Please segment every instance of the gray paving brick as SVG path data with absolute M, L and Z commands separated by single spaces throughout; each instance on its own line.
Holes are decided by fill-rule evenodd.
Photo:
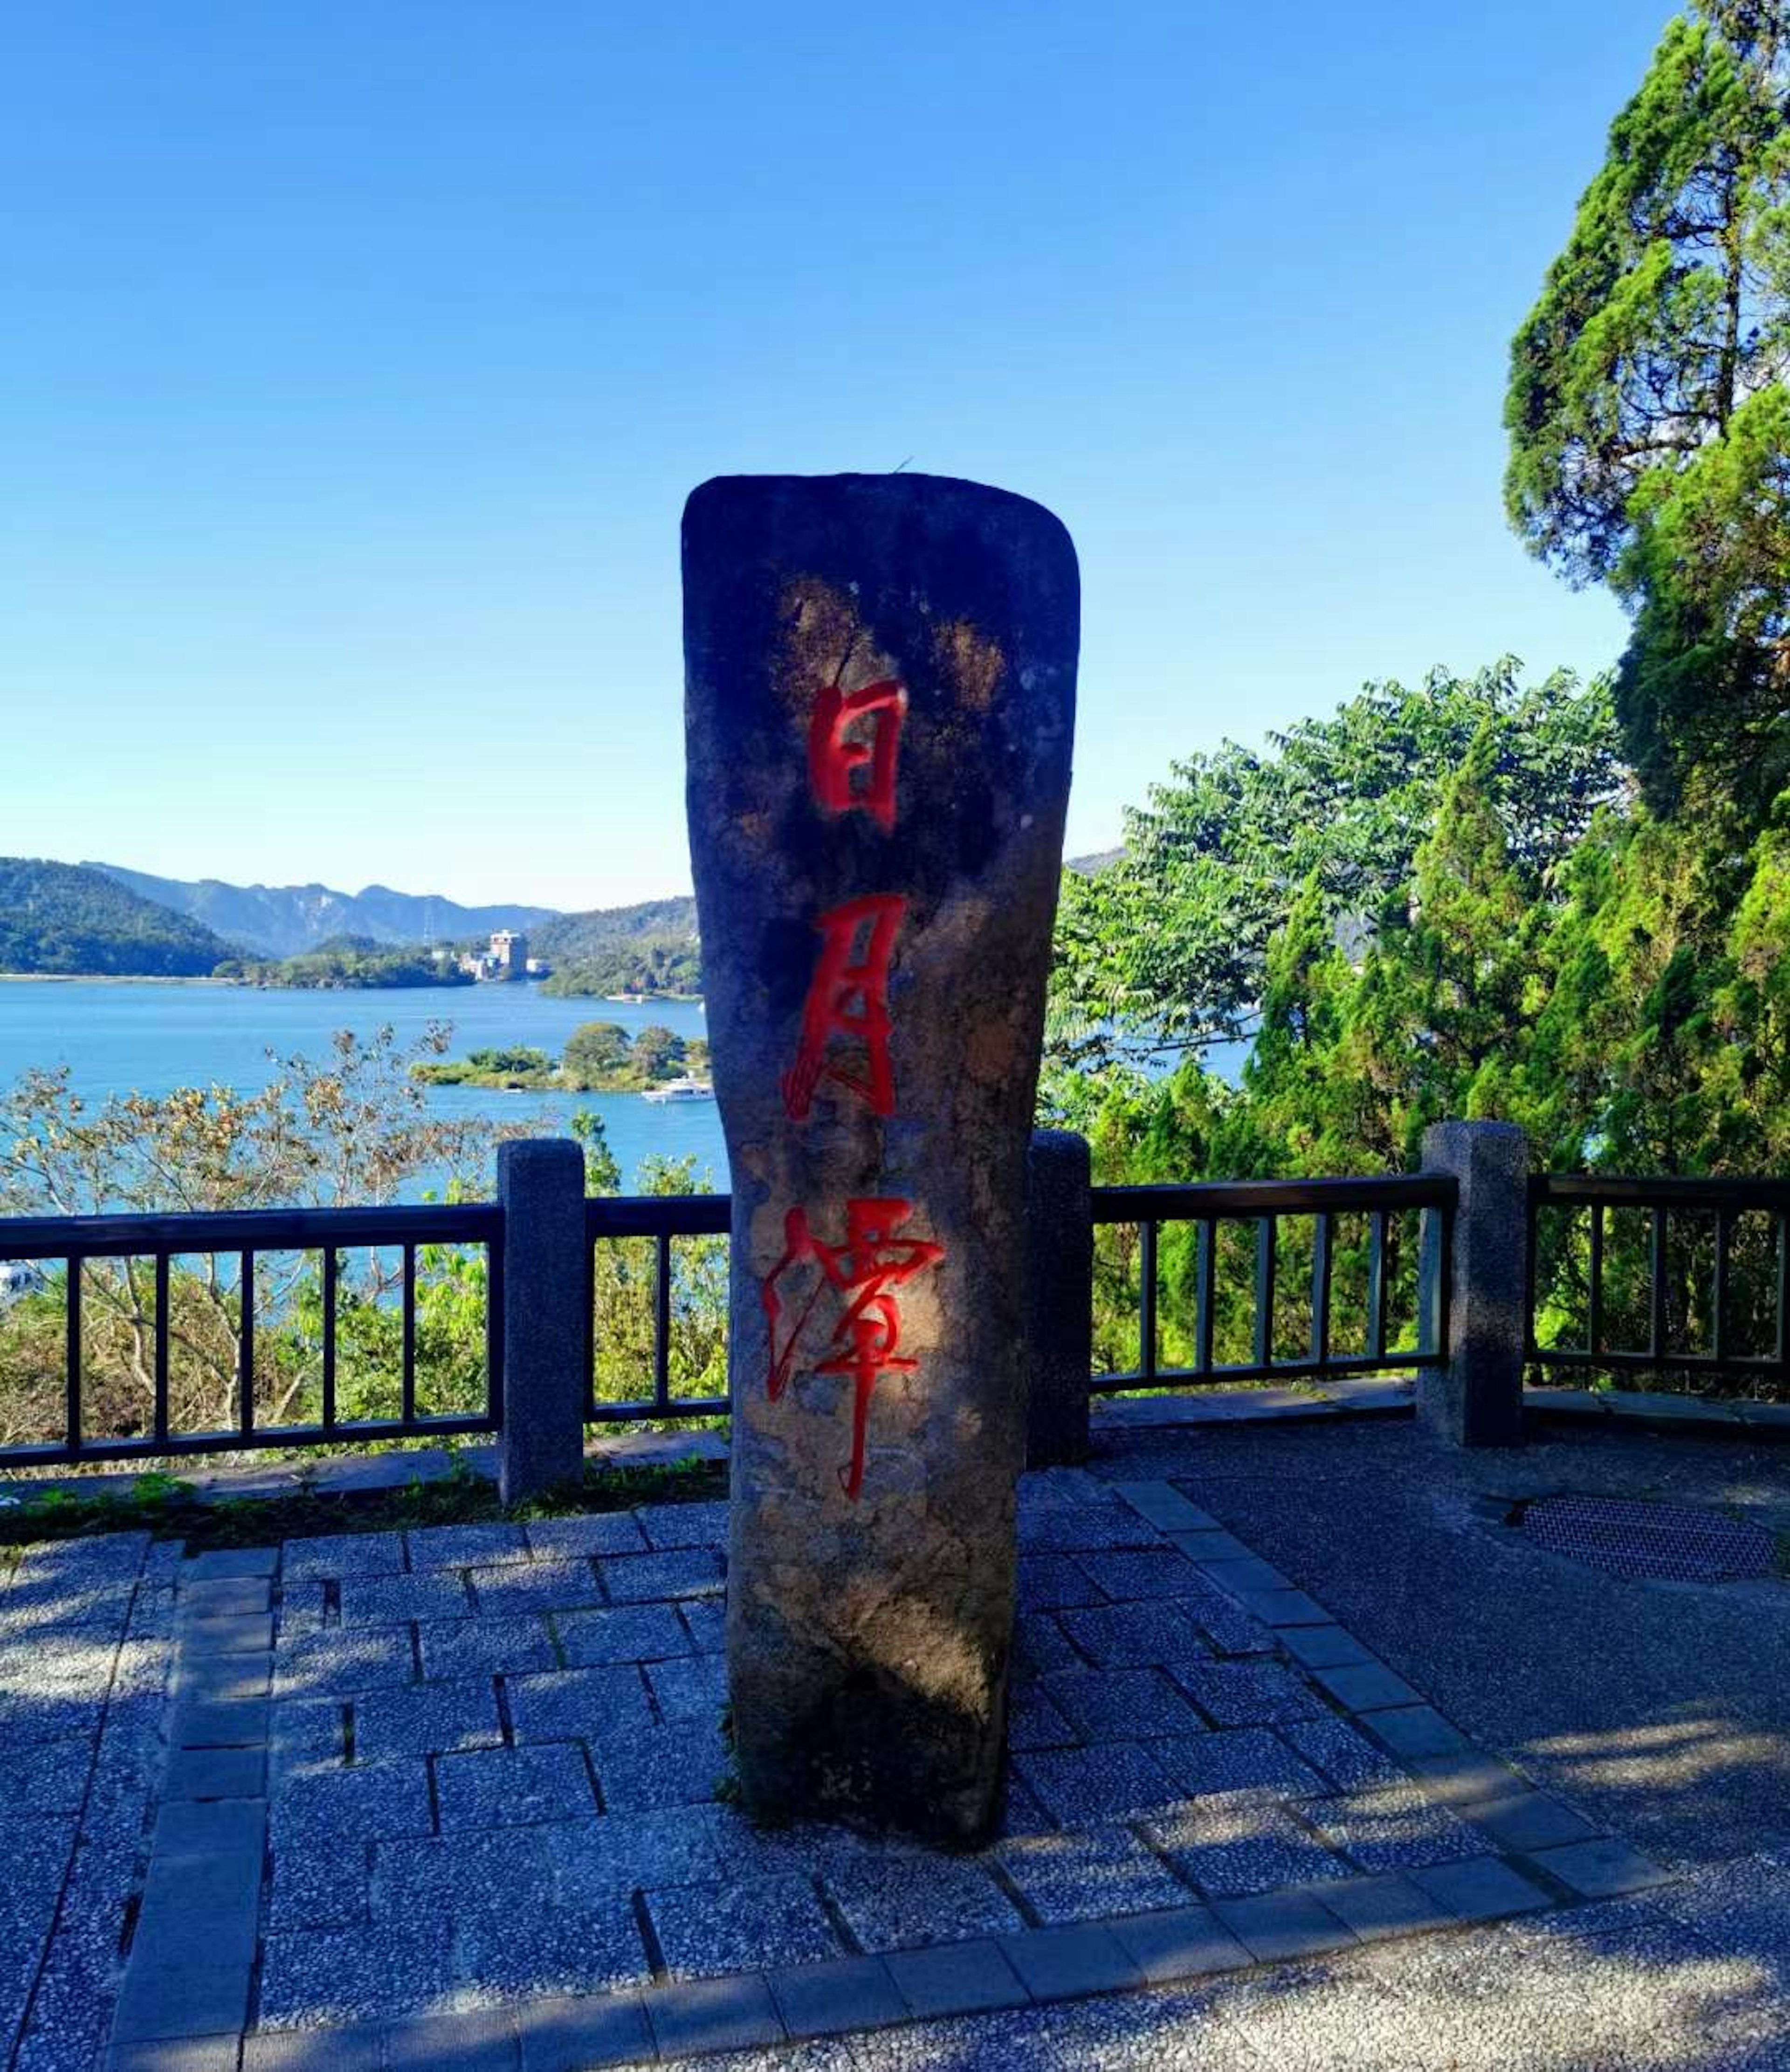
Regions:
M 543 1846 L 557 1889 L 571 1905 L 585 1905 L 618 1893 L 751 1878 L 759 1874 L 753 1861 L 737 1851 L 719 1850 L 709 1818 L 717 1809 L 704 1807 L 676 1807 L 629 1812 L 612 1812 L 573 1827 L 540 1830 Z
M 808 2038 L 901 2021 L 908 2013 L 908 2006 L 883 1958 L 859 1955 L 812 1966 L 781 1969 L 770 1974 L 769 1984 L 786 2029 L 791 2038 Z
M 0 1762 L 0 1817 L 78 1812 L 84 1804 L 95 1753 L 95 1742 L 86 1735 L 43 1743 L 17 1750 Z
M 1603 1898 L 1640 1890 L 1666 1882 L 1667 1873 L 1657 1864 L 1618 1837 L 1601 1836 L 1529 1852 L 1532 1862 L 1574 1890 L 1591 1898 Z
M 272 1658 L 264 1652 L 245 1655 L 176 1655 L 169 1679 L 169 1691 L 179 1701 L 228 1702 L 267 1697 L 271 1688 Z
M 1017 1685 L 1011 1696 L 1008 1728 L 1008 1749 L 1020 1752 L 1044 1749 L 1071 1747 L 1078 1744 L 1081 1737 L 1037 1684 Z
M 1018 1930 L 1023 1924 L 1011 1903 L 984 1869 L 974 1862 L 933 1853 L 843 1864 L 827 1872 L 825 1885 L 852 1933 L 863 1950 L 875 1952 Z
M 1082 1659 L 1069 1640 L 1056 1616 L 1044 1613 L 1020 1613 L 1016 1619 L 1012 1671 L 1016 1681 L 1032 1679 L 1055 1669 L 1082 1666 Z
M 694 1978 L 821 1962 L 842 1954 L 842 1947 L 811 1880 L 794 1876 L 739 1883 L 685 1885 L 645 1894 L 645 1901 L 671 1978 Z
M 503 1737 L 494 1686 L 487 1679 L 429 1684 L 393 1692 L 368 1693 L 354 1702 L 353 1724 L 356 1762 L 369 1762 L 500 1746 Z
M 177 1968 L 191 1963 L 195 1952 L 202 1952 L 207 1962 L 221 1967 L 248 1969 L 256 1954 L 257 1918 L 252 1889 L 243 1899 L 203 1906 L 190 1905 L 165 1889 L 141 1906 L 131 1939 L 129 1957 L 133 1966 Z
M 155 1821 L 152 1846 L 155 1856 L 167 1860 L 196 1855 L 227 1855 L 245 1850 L 259 1854 L 265 1833 L 266 1811 L 258 1800 L 198 1801 L 168 1800 L 162 1803 Z
M 1323 1953 L 1349 1945 L 1354 1939 L 1349 1927 L 1311 1894 L 1296 1890 L 1283 1891 L 1215 1900 L 1213 1909 L 1221 1926 L 1261 1962 L 1277 1962 Z
M 359 1632 L 329 1631 L 282 1642 L 274 1658 L 275 1696 L 281 1699 L 347 1697 L 366 1691 L 400 1687 L 414 1680 L 414 1662 L 408 1634 L 403 1629 L 371 1629 Z
M 1074 1557 L 1066 1554 L 1041 1553 L 1020 1556 L 1018 1566 L 1018 1602 L 1024 1610 L 1033 1610 L 1102 1605 L 1107 1600 Z
M 519 1742 L 542 1742 L 580 1739 L 605 1742 L 652 1730 L 655 1722 L 640 1667 L 628 1663 L 611 1667 L 557 1671 L 508 1679 L 507 1686 L 514 1733 Z
M 1234 1592 L 1246 1610 L 1280 1633 L 1283 1645 L 1287 1632 L 1325 1626 L 1331 1621 L 1328 1611 L 1306 1593 L 1293 1589 L 1243 1589 Z
M 602 1555 L 639 1552 L 647 1550 L 645 1539 L 631 1511 L 615 1511 L 588 1514 L 530 1522 L 525 1529 L 528 1543 L 536 1558 L 552 1560 L 577 1560 Z
M 1014 1771 L 1051 1816 L 1067 1827 L 1143 1818 L 1178 1801 L 1182 1791 L 1142 1744 L 1106 1744 L 1098 1748 L 1016 1753 L 1012 1760 Z
M 983 1938 L 928 1948 L 891 1952 L 882 1960 L 909 2010 L 917 2016 L 933 2018 L 1025 2005 L 1029 1997 L 1027 1988 L 1011 1965 L 997 1941 Z
M 1266 1725 L 1326 1716 L 1303 1679 L 1279 1663 L 1262 1662 L 1226 1662 L 1178 1665 L 1173 1672 L 1176 1681 L 1217 1727 Z
M 261 1851 L 246 1849 L 174 1858 L 153 1856 L 146 1877 L 142 1905 L 144 1913 L 166 1907 L 172 1917 L 227 1910 L 244 1912 L 252 1919 L 261 1878 Z
M 1342 1705 L 1354 1712 L 1377 1712 L 1390 1708 L 1406 1708 L 1422 1704 L 1421 1695 L 1381 1662 L 1369 1660 L 1312 1670 L 1313 1679 Z
M 1130 1507 L 1107 1496 L 1090 1503 L 1023 1507 L 1017 1519 L 1017 1542 L 1022 1552 L 1091 1552 L 1161 1547 L 1162 1536 Z
M 310 2029 L 327 2023 L 349 2025 L 387 2021 L 428 2012 L 441 2005 L 450 1989 L 449 1944 L 435 1921 L 380 1922 L 346 1929 L 303 1930 L 266 1935 L 263 1939 L 258 2016 L 263 2029 Z
M 692 1638 L 675 1607 L 666 1603 L 559 1614 L 554 1618 L 554 1627 L 568 1667 L 590 1667 L 667 1659 L 695 1652 Z
M 659 1724 L 592 1745 L 592 1751 L 606 1811 L 630 1811 L 702 1803 L 713 1799 L 722 1780 L 730 1773 L 730 1758 L 717 1719 Z
M 501 1674 L 521 1675 L 557 1667 L 559 1661 L 547 1626 L 540 1617 L 482 1617 L 421 1623 L 417 1628 L 424 1677 L 429 1680 L 480 1678 Z
M 1165 1533 L 1210 1531 L 1217 1529 L 1217 1522 L 1166 1481 L 1130 1481 L 1117 1482 L 1111 1486 L 1115 1494 L 1133 1508 L 1148 1524 Z
M 238 2037 L 234 2030 L 221 2034 L 117 2044 L 106 2054 L 104 2072 L 236 2072 Z M 251 2062 L 247 2072 L 262 2072 L 262 2069 Z
M 267 1763 L 264 1752 L 257 1748 L 178 1749 L 171 1754 L 163 1778 L 162 1791 L 165 1799 L 198 1800 L 254 1799 L 265 1794 Z
M 717 1600 L 691 1599 L 681 1601 L 677 1608 L 679 1617 L 689 1634 L 693 1648 L 701 1654 L 722 1653 L 725 1644 L 725 1604 Z
M 1275 1654 L 1279 1643 L 1275 1632 L 1251 1614 L 1227 1593 L 1194 1570 L 1193 1583 L 1172 1601 L 1202 1633 L 1215 1653 L 1225 1656 L 1246 1657 Z
M 725 1547 L 728 1536 L 729 1507 L 725 1500 L 663 1503 L 639 1506 L 634 1515 L 651 1546 L 655 1551 Z
M 1000 1947 L 1036 2000 L 1046 2002 L 1139 1986 L 1143 1981 L 1140 1967 L 1114 1934 L 1103 1927 L 1086 1925 L 1032 1930 L 1002 1937 Z
M 1049 1926 L 1184 1905 L 1190 1894 L 1157 1856 L 1124 1827 L 1111 1826 L 1016 1840 L 1000 1844 L 993 1856 L 1008 1880 L 1040 1922 Z
M 433 1766 L 443 1833 L 466 1829 L 528 1825 L 545 1821 L 576 1819 L 595 1813 L 595 1803 L 584 1756 L 574 1745 L 556 1744 L 536 1747 L 495 1749 L 439 1757 Z
M 422 1619 L 448 1619 L 470 1616 L 474 1609 L 461 1574 L 450 1569 L 425 1573 L 347 1579 L 340 1586 L 341 1621 L 345 1628 L 400 1625 Z
M 1172 1602 L 1154 1601 L 1066 1610 L 1058 1614 L 1057 1624 L 1081 1653 L 1099 1668 L 1156 1665 L 1169 1668 L 1212 1659 L 1212 1649 L 1199 1626 Z
M 1146 1825 L 1146 1835 L 1168 1857 L 1176 1870 L 1209 1897 L 1247 1895 L 1351 1874 L 1351 1867 L 1327 1849 L 1284 1812 L 1272 1805 L 1229 1799 L 1205 1800 L 1178 1812 L 1155 1818 Z
M 1230 1971 L 1252 1963 L 1251 1954 L 1222 1926 L 1211 1910 L 1198 1905 L 1184 1905 L 1107 1924 L 1148 1984 L 1159 1984 Z
M 183 1577 L 179 1589 L 179 1612 L 183 1620 L 203 1616 L 266 1614 L 272 1610 L 271 1582 L 267 1577 L 200 1578 Z
M 837 1824 L 796 1822 L 785 1826 L 760 1826 L 734 1804 L 719 1804 L 685 1810 L 677 1816 L 706 1821 L 721 1868 L 712 1875 L 745 1881 L 791 1875 L 813 1877 L 845 1863 L 881 1862 L 893 1855 L 918 1853 L 921 1845 L 897 1838 L 874 1836 Z M 660 1815 L 621 1816 L 627 1819 L 672 1817 Z
M 1449 1811 L 1408 1784 L 1368 1787 L 1342 1796 L 1304 1800 L 1299 1811 L 1332 1847 L 1348 1855 L 1366 1871 L 1387 1871 L 1458 1860 L 1484 1853 L 1484 1840 Z
M 688 1548 L 636 1556 L 603 1557 L 597 1564 L 606 1593 L 613 1603 L 620 1605 L 721 1594 L 725 1587 L 725 1573 L 721 1556 L 711 1549 Z
M 347 1709 L 342 1701 L 330 1699 L 286 1701 L 273 1706 L 268 1722 L 269 1771 L 272 1789 L 277 1794 L 292 1774 L 301 1770 L 339 1767 L 347 1759 Z
M 1317 1889 L 1314 1895 L 1323 1906 L 1336 1915 L 1357 1938 L 1363 1942 L 1448 1926 L 1455 1918 L 1439 1901 L 1400 1873 L 1393 1872 L 1331 1882 Z
M 1508 1794 L 1469 1802 L 1460 1807 L 1462 1816 L 1492 1840 L 1493 1845 L 1503 1849 L 1529 1852 L 1591 1840 L 1598 1832 L 1591 1823 L 1548 1794 L 1513 1789 Z
M 270 1650 L 273 1643 L 273 1622 L 271 1614 L 221 1614 L 186 1617 L 176 1622 L 183 1655 L 191 1657 L 219 1655 L 250 1655 Z
M 1279 1634 L 1280 1642 L 1298 1662 L 1310 1668 L 1327 1668 L 1369 1661 L 1373 1659 L 1368 1651 L 1341 1626 L 1330 1622 L 1291 1628 Z
M 1041 1679 L 1040 1689 L 1086 1741 L 1141 1741 L 1199 1732 L 1205 1724 L 1183 1694 L 1163 1672 L 1152 1667 L 1123 1670 L 1068 1670 L 1053 1672 Z
M 648 1996 L 646 2004 L 659 2050 L 667 2058 L 688 2055 L 699 2052 L 737 2049 L 781 2041 L 786 2032 L 766 1983 L 755 1975 L 739 1978 L 680 1982 Z
M 1490 1855 L 1432 1866 L 1411 1868 L 1408 1874 L 1415 1884 L 1459 1919 L 1472 1921 L 1493 1919 L 1547 1906 L 1549 1896 L 1501 1860 Z
M 1405 1782 L 1406 1773 L 1347 1721 L 1328 1717 L 1319 1720 L 1289 1723 L 1281 1727 L 1280 1735 L 1300 1758 L 1337 1786 L 1347 1790 Z
M 426 1764 L 418 1758 L 302 1772 L 291 1778 L 272 1806 L 271 1833 L 276 1850 L 323 1843 L 334 1837 L 355 1842 L 427 1836 L 433 1827 Z
M 392 2026 L 384 2039 L 388 2072 L 440 2072 L 450 2066 L 453 2072 L 511 2072 L 519 2062 L 518 2041 L 512 2018 L 507 2008 L 484 2008 L 415 2018 Z
M 654 1700 L 662 1717 L 669 1721 L 701 1720 L 719 1716 L 729 1701 L 725 1661 L 722 1656 L 710 1655 L 674 1658 L 651 1665 L 646 1671 Z
M 519 2042 L 523 2072 L 581 2072 L 651 2059 L 654 2047 L 643 2000 L 637 1992 L 622 1992 L 595 1996 L 569 1997 L 525 2003 L 514 2010 Z
M 251 2034 L 243 2039 L 242 2072 L 384 2072 L 386 2030 L 380 2026 L 363 2026 L 308 2031 L 264 2032 Z
M 536 1560 L 525 1564 L 507 1564 L 472 1571 L 471 1578 L 482 1613 L 511 1616 L 597 1607 L 605 1601 L 593 1564 L 589 1560 L 560 1561 Z
M 271 1852 L 272 1872 L 269 1903 L 269 1926 L 277 1932 L 306 1928 L 348 1928 L 366 1921 L 369 1904 L 369 1844 L 357 1840 L 333 1836 L 325 1839 L 277 1844 Z
M 1468 1749 L 1465 1737 L 1447 1720 L 1427 1704 L 1373 1711 L 1363 1715 L 1363 1724 L 1374 1737 L 1399 1758 L 1439 1755 Z
M 1078 1556 L 1084 1571 L 1109 1600 L 1115 1602 L 1172 1600 L 1200 1583 L 1201 1573 L 1184 1556 L 1170 1546 L 1089 1552 Z
M 1228 1796 L 1271 1801 L 1321 1793 L 1326 1788 L 1324 1780 L 1295 1754 L 1275 1733 L 1262 1727 L 1218 1730 L 1151 1743 L 1152 1754 L 1178 1788 L 1176 1797 Z
M 441 1568 L 465 1568 L 529 1559 L 529 1545 L 523 1527 L 519 1525 L 492 1523 L 412 1528 L 404 1534 L 410 1569 L 417 1572 Z
M 250 1979 L 249 1965 L 245 1961 L 236 1964 L 199 1963 L 129 1967 L 120 1991 L 113 2023 L 113 2041 L 121 2043 L 161 2038 L 206 2037 L 242 2028 L 246 2017 Z
M 335 1579 L 351 1576 L 396 1575 L 404 1568 L 402 1536 L 395 1531 L 329 1536 L 286 1542 L 281 1553 L 280 1575 L 285 1586 L 317 1579 Z
M 1210 1528 L 1172 1534 L 1172 1544 L 1187 1557 L 1201 1564 L 1250 1558 L 1250 1550 L 1240 1539 L 1217 1526 Z

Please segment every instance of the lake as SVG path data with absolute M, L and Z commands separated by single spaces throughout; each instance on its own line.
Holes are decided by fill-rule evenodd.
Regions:
M 557 1055 L 571 1030 L 586 1021 L 611 1020 L 631 1031 L 655 1022 L 689 1038 L 706 1033 L 700 1003 L 665 1001 L 646 1005 L 545 997 L 538 985 L 515 984 L 353 992 L 264 990 L 207 983 L 18 980 L 0 981 L 0 1085 L 8 1085 L 28 1068 L 68 1065 L 75 1090 L 90 1101 L 132 1090 L 160 1096 L 179 1087 L 226 1084 L 246 1092 L 263 1088 L 275 1074 L 267 1054 L 325 1056 L 333 1033 L 347 1027 L 363 1037 L 388 1024 L 402 1042 L 420 1037 L 432 1021 L 452 1024 L 454 1055 L 495 1045 L 530 1045 Z M 544 1133 L 562 1133 L 577 1108 L 598 1113 L 628 1187 L 646 1156 L 695 1157 L 716 1189 L 727 1188 L 727 1166 L 718 1110 L 713 1103 L 654 1104 L 634 1094 L 505 1093 L 482 1087 L 430 1087 L 429 1108 L 441 1116 L 539 1120 Z

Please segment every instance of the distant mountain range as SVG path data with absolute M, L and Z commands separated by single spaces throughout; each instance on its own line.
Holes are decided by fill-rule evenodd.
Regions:
M 0 857 L 0 972 L 33 974 L 182 977 L 206 976 L 232 952 L 232 946 L 199 921 L 140 895 L 102 871 L 38 859 Z
M 316 883 L 291 886 L 236 886 L 214 879 L 178 881 L 101 862 L 88 862 L 80 868 L 101 874 L 151 902 L 190 917 L 232 944 L 267 956 L 286 957 L 318 946 L 332 938 L 353 936 L 394 945 L 459 940 L 507 927 L 529 931 L 555 917 L 555 910 L 522 905 L 466 906 L 436 894 L 406 894 L 376 884 L 351 894 Z

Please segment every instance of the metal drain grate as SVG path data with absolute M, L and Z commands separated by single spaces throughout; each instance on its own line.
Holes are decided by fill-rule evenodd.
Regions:
M 1538 1545 L 1607 1572 L 1632 1577 L 1703 1582 L 1769 1576 L 1774 1572 L 1774 1545 L 1769 1535 L 1759 1526 L 1713 1513 L 1662 1503 L 1595 1497 L 1557 1496 L 1537 1501 L 1525 1508 L 1522 1527 Z

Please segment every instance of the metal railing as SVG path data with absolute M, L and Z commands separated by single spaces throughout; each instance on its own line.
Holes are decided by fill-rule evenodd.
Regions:
M 1532 1177 L 1528 1207 L 1528 1361 L 1544 1368 L 1682 1372 L 1686 1375 L 1790 1382 L 1790 1182 L 1763 1179 L 1636 1178 L 1584 1175 Z M 1543 1218 L 1582 1215 L 1587 1219 L 1583 1258 L 1584 1342 L 1575 1346 L 1537 1341 L 1538 1314 L 1554 1277 L 1542 1272 Z M 1617 1305 L 1620 1315 L 1640 1326 L 1643 1342 L 1610 1342 L 1609 1258 L 1611 1218 L 1620 1213 L 1644 1219 L 1644 1266 L 1636 1258 L 1628 1278 L 1646 1291 Z M 1768 1219 L 1770 1238 L 1750 1277 L 1751 1317 L 1738 1314 L 1735 1252 L 1737 1227 L 1743 1218 Z M 1706 1297 L 1702 1349 L 1673 1341 L 1689 1337 L 1700 1293 Z M 1577 1293 L 1579 1260 L 1574 1258 L 1566 1273 Z M 1748 1322 L 1755 1350 L 1741 1349 Z
M 1097 1393 L 1265 1380 L 1369 1375 L 1447 1357 L 1447 1274 L 1435 1272 L 1422 1276 L 1415 1308 L 1416 1343 L 1404 1346 L 1389 1344 L 1393 1272 L 1388 1221 L 1416 1211 L 1427 1226 L 1423 1242 L 1443 1256 L 1458 1184 L 1445 1175 L 1095 1187 L 1092 1198 L 1094 1224 L 1134 1226 L 1139 1233 L 1138 1361 L 1133 1368 L 1096 1375 L 1090 1386 Z M 1166 1367 L 1160 1359 L 1160 1233 L 1164 1224 L 1192 1224 L 1196 1232 L 1192 1363 Z M 1226 1223 L 1254 1224 L 1254 1235 L 1246 1360 L 1221 1360 L 1214 1356 L 1219 1289 L 1217 1232 Z M 1276 1293 L 1280 1268 L 1282 1221 L 1291 1216 L 1312 1219 L 1308 1325 L 1299 1355 L 1276 1356 Z M 1368 1225 L 1361 1343 L 1359 1351 L 1337 1351 L 1332 1301 L 1336 1218 L 1360 1215 Z
M 0 1466 L 17 1467 L 492 1432 L 502 1425 L 503 1212 L 495 1203 L 310 1208 L 211 1214 L 10 1219 L 0 1224 L 0 1257 L 9 1262 L 55 1262 L 65 1268 L 63 1431 L 60 1440 L 0 1447 Z M 417 1410 L 417 1252 L 423 1247 L 479 1245 L 487 1250 L 485 1404 L 475 1412 L 430 1416 Z M 149 1263 L 153 1276 L 153 1302 L 148 1311 L 152 1396 L 144 1430 L 118 1436 L 87 1430 L 83 1289 L 84 1264 L 99 1259 Z M 175 1328 L 170 1281 L 174 1260 L 195 1256 L 227 1257 L 236 1263 L 230 1289 L 236 1320 L 232 1416 L 227 1424 L 197 1432 L 174 1429 L 170 1416 L 170 1346 Z M 320 1255 L 320 1415 L 312 1420 L 266 1424 L 257 1416 L 257 1261 L 273 1254 Z M 399 1251 L 399 1408 L 396 1416 L 344 1419 L 338 1416 L 339 1285 L 342 1255 L 375 1247 Z
M 730 1407 L 726 1396 L 701 1397 L 673 1395 L 671 1361 L 675 1281 L 672 1247 L 675 1240 L 727 1235 L 730 1227 L 731 1197 L 722 1194 L 681 1196 L 593 1197 L 585 1201 L 586 1256 L 593 1267 L 596 1246 L 630 1240 L 651 1240 L 654 1248 L 651 1353 L 651 1396 L 617 1401 L 599 1400 L 597 1389 L 597 1340 L 601 1327 L 593 1285 L 584 1306 L 590 1331 L 585 1363 L 589 1385 L 585 1411 L 586 1422 L 608 1423 L 727 1415 Z

